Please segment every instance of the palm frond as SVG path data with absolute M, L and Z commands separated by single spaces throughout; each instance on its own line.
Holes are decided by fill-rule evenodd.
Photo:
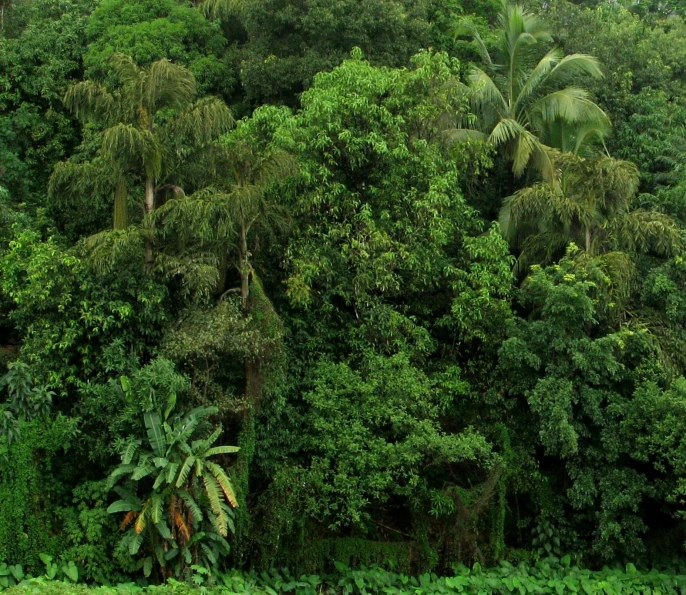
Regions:
M 134 166 L 142 164 L 148 176 L 155 178 L 159 176 L 161 169 L 161 149 L 154 134 L 149 129 L 142 129 L 131 124 L 118 123 L 103 132 L 102 145 L 103 152 L 115 161 L 121 161 L 129 165 Z
M 145 81 L 143 72 L 131 57 L 121 52 L 114 52 L 110 58 L 110 63 L 114 72 L 119 80 L 120 85 L 125 89 L 128 101 L 132 105 L 138 105 L 142 97 L 142 92 Z
M 468 80 L 471 92 L 471 98 L 476 108 L 477 112 L 483 112 L 485 106 L 493 107 L 502 116 L 509 112 L 507 101 L 501 91 L 491 77 L 484 70 L 474 67 L 468 76 Z
M 534 102 L 531 108 L 533 118 L 541 122 L 553 121 L 559 119 L 569 122 L 579 123 L 596 122 L 606 123 L 608 119 L 606 114 L 594 103 L 590 99 L 589 93 L 585 90 L 574 87 L 568 87 L 564 89 L 552 92 Z
M 575 53 L 562 57 L 542 80 L 540 85 L 547 87 L 564 85 L 570 83 L 578 76 L 585 75 L 595 79 L 599 79 L 603 77 L 603 73 L 601 69 L 600 63 L 595 57 L 584 54 Z
M 162 108 L 183 109 L 195 99 L 198 90 L 196 80 L 192 72 L 183 66 L 174 63 L 166 59 L 155 61 L 149 68 L 143 91 L 143 101 L 148 113 L 153 114 Z
M 217 139 L 231 129 L 235 123 L 231 110 L 221 99 L 214 97 L 206 97 L 201 99 L 180 114 L 172 121 L 170 131 L 171 135 L 181 138 L 190 137 L 198 144 L 205 144 Z
M 677 222 L 669 216 L 659 212 L 639 210 L 635 210 L 628 213 L 612 222 L 609 232 L 613 243 L 618 249 L 622 250 L 652 253 L 662 256 L 671 256 L 682 250 L 683 244 L 682 232 Z
M 562 51 L 558 48 L 554 48 L 544 55 L 532 71 L 528 75 L 525 82 L 517 95 L 513 100 L 513 104 L 512 113 L 517 114 L 523 110 L 532 96 L 535 96 L 543 82 L 550 73 L 560 61 L 564 59 Z
M 526 129 L 522 124 L 515 120 L 510 118 L 505 118 L 500 120 L 488 137 L 488 140 L 493 146 L 498 147 L 505 145 L 517 139 L 520 135 L 524 135 L 528 133 Z
M 117 102 L 114 96 L 104 86 L 92 81 L 82 81 L 70 87 L 66 93 L 63 100 L 66 107 L 78 118 L 85 121 L 92 121 L 106 125 L 116 119 L 117 115 Z
M 201 5 L 201 8 L 206 16 L 224 18 L 237 15 L 241 15 L 247 3 L 247 0 L 204 0 Z
M 84 247 L 95 270 L 101 273 L 106 273 L 116 269 L 123 262 L 134 262 L 139 259 L 142 268 L 143 264 L 142 252 L 145 241 L 145 235 L 139 226 L 130 226 L 124 230 L 107 230 L 91 236 L 85 240 Z

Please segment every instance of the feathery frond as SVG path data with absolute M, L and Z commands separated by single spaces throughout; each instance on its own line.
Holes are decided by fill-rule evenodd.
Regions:
M 563 144 L 569 145 L 567 138 L 558 145 L 559 136 L 550 134 L 544 139 L 546 126 L 558 120 L 574 125 L 570 128 L 561 128 L 556 132 L 574 131 L 590 122 L 605 125 L 608 118 L 583 89 L 566 86 L 580 76 L 602 77 L 598 61 L 593 57 L 581 54 L 564 55 L 560 49 L 555 48 L 545 51 L 544 45 L 552 40 L 550 32 L 537 17 L 516 4 L 504 3 L 499 19 L 500 38 L 494 61 L 478 34 L 473 36 L 484 62 L 484 69 L 473 67 L 468 76 L 471 102 L 479 118 L 480 130 L 488 135 L 489 142 L 501 150 L 511 162 L 514 175 L 521 176 L 528 166 L 534 165 L 545 180 L 552 181 L 554 177 L 549 148 L 561 149 Z

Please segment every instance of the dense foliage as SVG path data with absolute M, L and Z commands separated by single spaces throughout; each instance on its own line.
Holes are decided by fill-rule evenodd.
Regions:
M 686 548 L 686 167 L 686 27 L 683 2 L 552 1 L 515 4 L 476 0 L 0 0 L 0 587 L 23 582 L 14 593 L 63 592 L 62 580 L 105 584 L 170 582 L 151 591 L 186 592 L 188 580 L 223 592 L 494 592 L 675 592 L 686 587 L 673 567 Z M 671 567 L 668 574 L 638 572 L 634 567 Z M 286 567 L 305 579 L 263 572 Z
M 5 592 L 9 595 L 89 595 L 126 595 L 133 593 L 156 595 L 194 595 L 200 593 L 215 595 L 279 595 L 289 593 L 305 595 L 374 595 L 383 593 L 390 595 L 428 595 L 452 593 L 475 593 L 502 595 L 529 593 L 585 594 L 608 593 L 613 595 L 653 593 L 676 594 L 683 591 L 686 577 L 675 572 L 637 571 L 633 564 L 627 564 L 625 568 L 607 569 L 600 571 L 583 570 L 569 564 L 569 558 L 551 558 L 532 567 L 522 563 L 516 566 L 506 563 L 489 570 L 483 570 L 478 563 L 471 568 L 456 564 L 453 573 L 444 577 L 431 573 L 411 577 L 374 567 L 352 570 L 339 562 L 336 574 L 322 576 L 314 574 L 294 575 L 286 571 L 271 571 L 258 574 L 234 572 L 221 575 L 216 582 L 207 585 L 207 576 L 200 571 L 193 576 L 193 584 L 181 583 L 172 579 L 166 585 L 141 587 L 131 583 L 110 587 L 91 588 L 74 584 L 74 576 L 69 567 L 59 570 L 50 557 L 46 557 L 46 575 L 37 578 L 23 577 L 17 568 L 0 568 L 0 581 L 5 577 L 7 583 L 13 585 Z

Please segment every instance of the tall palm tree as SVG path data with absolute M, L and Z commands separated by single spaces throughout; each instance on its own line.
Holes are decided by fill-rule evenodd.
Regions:
M 545 136 L 545 129 L 558 122 L 579 128 L 592 124 L 599 130 L 608 124 L 607 116 L 591 99 L 587 91 L 571 84 L 580 74 L 597 78 L 602 76 L 598 61 L 591 56 L 579 54 L 566 55 L 556 47 L 544 53 L 545 45 L 552 41 L 550 32 L 539 18 L 519 6 L 505 3 L 499 19 L 499 33 L 497 47 L 491 52 L 479 34 L 473 29 L 472 34 L 483 62 L 483 68 L 473 67 L 468 76 L 469 95 L 479 120 L 479 129 L 485 139 L 496 148 L 500 149 L 511 163 L 514 174 L 519 177 L 531 162 L 546 179 L 553 179 L 553 167 L 549 148 L 557 148 L 554 135 Z
M 559 173 L 556 185 L 544 182 L 520 190 L 506 200 L 501 212 L 501 230 L 514 247 L 521 250 L 517 266 L 520 271 L 526 270 L 533 263 L 547 264 L 563 254 L 567 245 L 572 241 L 590 256 L 599 256 L 612 251 L 629 252 L 651 252 L 662 255 L 671 255 L 680 246 L 681 236 L 678 224 L 668 216 L 657 212 L 632 209 L 632 202 L 639 185 L 639 172 L 634 164 L 604 156 L 587 159 L 568 153 L 556 157 L 554 164 Z
M 161 181 L 166 170 L 172 169 L 173 162 L 184 157 L 184 143 L 199 145 L 210 143 L 231 127 L 234 122 L 230 110 L 221 100 L 209 97 L 197 100 L 197 85 L 194 75 L 186 68 L 166 60 L 159 60 L 144 68 L 139 67 L 130 57 L 117 53 L 112 56 L 112 67 L 119 84 L 113 89 L 92 81 L 83 81 L 72 86 L 65 95 L 64 104 L 79 118 L 104 128 L 100 139 L 99 156 L 102 162 L 109 164 L 114 174 L 114 229 L 126 229 L 127 172 L 143 179 L 145 214 L 151 214 L 155 208 L 156 195 L 162 188 Z M 55 169 L 51 183 L 52 190 L 59 189 L 66 180 L 83 181 L 89 172 L 87 168 L 82 169 L 82 176 L 74 175 L 75 165 L 67 166 L 63 165 Z M 153 261 L 152 237 L 148 236 L 146 243 L 146 263 L 149 267 Z

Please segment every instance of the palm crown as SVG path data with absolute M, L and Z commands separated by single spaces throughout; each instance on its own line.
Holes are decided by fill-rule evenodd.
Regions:
M 127 194 L 125 173 L 129 172 L 142 177 L 145 182 L 145 212 L 150 213 L 155 209 L 155 196 L 159 189 L 158 183 L 165 170 L 170 171 L 187 159 L 188 146 L 205 145 L 218 137 L 232 126 L 233 119 L 229 109 L 220 99 L 208 97 L 197 100 L 197 85 L 194 75 L 186 68 L 166 60 L 159 60 L 146 67 L 140 67 L 128 56 L 114 53 L 111 64 L 119 85 L 112 89 L 102 84 L 88 80 L 75 84 L 66 92 L 64 103 L 80 119 L 93 122 L 103 128 L 99 153 L 100 161 L 108 164 L 117 173 L 116 177 L 114 229 L 127 228 L 126 206 Z M 65 163 L 57 167 L 50 183 L 53 193 L 73 181 L 79 181 L 89 174 L 79 164 Z M 85 176 L 74 176 L 74 169 L 79 169 Z M 152 255 L 149 248 L 147 256 L 149 262 Z
M 676 221 L 661 213 L 632 208 L 632 202 L 638 188 L 639 174 L 635 164 L 605 156 L 588 159 L 568 153 L 556 158 L 554 164 L 560 174 L 556 184 L 541 183 L 522 189 L 506 200 L 501 213 L 501 227 L 506 238 L 521 251 L 517 267 L 524 270 L 532 263 L 549 263 L 562 254 L 570 242 L 577 244 L 590 256 L 598 256 L 611 251 L 638 252 L 652 252 L 663 255 L 671 255 L 680 244 L 680 231 Z
M 564 55 L 561 49 L 553 48 L 541 57 L 542 46 L 552 41 L 550 33 L 541 20 L 517 5 L 504 4 L 500 19 L 500 32 L 496 49 L 491 53 L 477 31 L 472 33 L 483 62 L 483 68 L 473 67 L 468 77 L 470 96 L 480 122 L 480 129 L 491 144 L 502 150 L 511 162 L 514 175 L 521 175 L 531 162 L 548 179 L 553 179 L 553 166 L 549 148 L 562 148 L 554 133 L 555 123 L 562 122 L 571 126 L 571 130 L 590 125 L 599 133 L 608 125 L 607 115 L 591 100 L 588 91 L 570 84 L 580 75 L 602 77 L 598 61 L 591 56 L 580 54 Z M 570 126 L 564 129 L 570 134 Z M 544 144 L 546 139 L 552 146 Z

